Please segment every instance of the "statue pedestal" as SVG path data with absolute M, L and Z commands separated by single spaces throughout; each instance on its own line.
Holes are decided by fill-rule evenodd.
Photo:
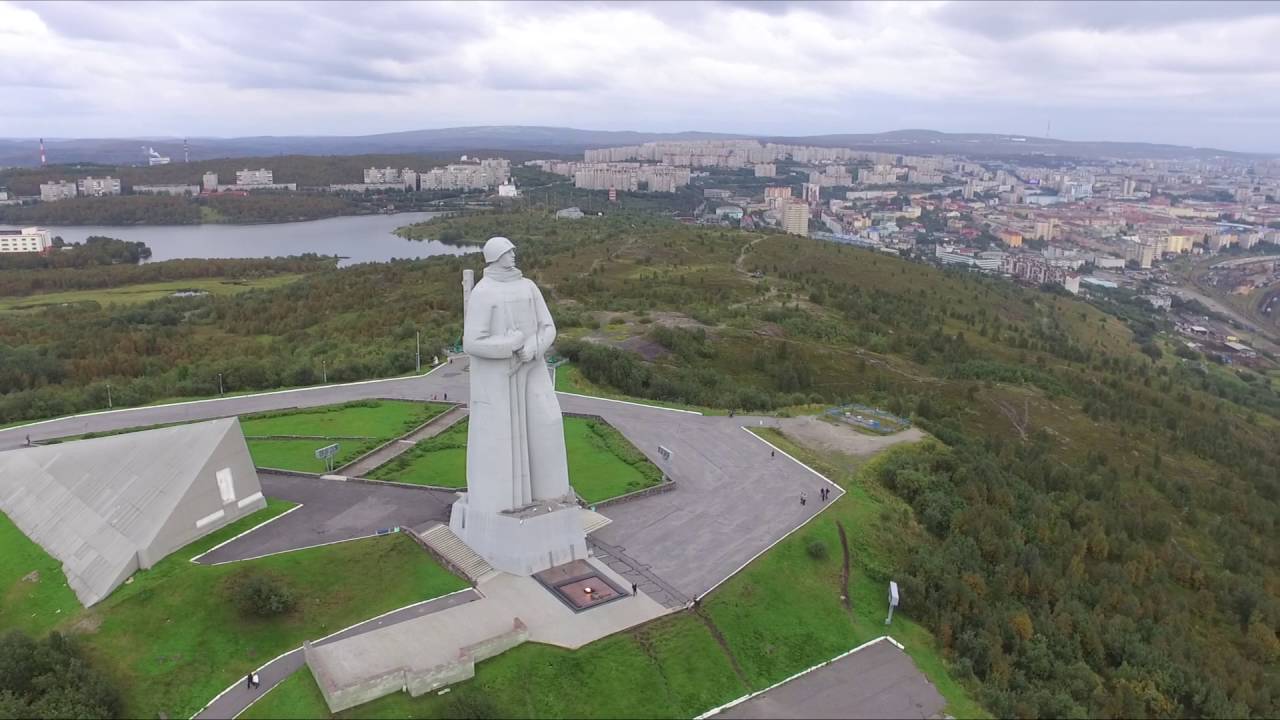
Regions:
M 466 493 L 462 493 L 451 509 L 450 528 L 458 537 L 496 569 L 515 575 L 526 576 L 588 556 L 581 507 L 569 499 L 542 501 L 526 508 L 499 513 L 470 510 Z

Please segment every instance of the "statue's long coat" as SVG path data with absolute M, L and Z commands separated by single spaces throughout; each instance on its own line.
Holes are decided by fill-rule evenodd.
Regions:
M 500 281 L 487 275 L 472 289 L 465 312 L 463 346 L 470 359 L 470 412 L 467 454 L 468 503 L 474 511 L 499 512 L 527 506 L 538 500 L 560 498 L 570 494 L 562 416 L 543 356 L 556 337 L 555 325 L 539 289 L 533 282 L 522 277 Z M 538 354 L 532 361 L 521 363 L 506 335 L 512 329 L 521 330 L 526 338 L 537 337 Z

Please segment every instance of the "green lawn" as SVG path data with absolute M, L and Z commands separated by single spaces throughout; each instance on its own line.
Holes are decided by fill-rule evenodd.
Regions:
M 271 499 L 267 507 L 181 549 L 121 587 L 93 608 L 82 609 L 67 586 L 59 565 L 0 514 L 0 631 L 16 627 L 37 635 L 52 629 L 78 634 L 94 664 L 108 674 L 125 697 L 124 717 L 189 717 L 224 688 L 248 671 L 309 639 L 314 639 L 389 610 L 465 588 L 467 584 L 437 564 L 406 536 L 394 535 L 355 541 L 228 565 L 202 566 L 188 561 L 214 546 L 291 508 L 292 504 Z M 228 596 L 231 581 L 245 571 L 272 574 L 290 586 L 297 600 L 297 608 L 283 617 L 267 619 L 241 617 Z M 20 579 L 32 570 L 40 571 L 40 583 L 30 584 Z
M 336 442 L 340 447 L 334 466 L 340 466 L 417 427 L 447 410 L 451 405 L 437 403 L 391 400 L 370 400 L 304 409 L 254 414 L 241 417 L 241 425 L 255 466 L 317 473 L 325 470 L 324 463 L 314 457 L 315 450 Z M 169 423 L 58 439 L 56 442 L 134 432 L 179 424 Z M 271 436 L 276 435 L 298 435 L 319 437 L 299 440 L 252 439 L 253 436 Z
M 662 474 L 614 428 L 599 421 L 569 417 L 564 422 L 566 448 L 568 456 L 570 481 L 577 492 L 590 504 L 661 483 Z M 414 448 L 371 473 L 372 478 L 409 483 L 461 488 L 465 486 L 467 423 L 463 420 L 444 433 L 419 444 Z
M 81 609 L 80 603 L 68 585 L 60 563 L 45 553 L 41 547 L 26 537 L 8 517 L 0 512 L 0 633 L 18 627 L 33 635 L 41 635 Z M 33 572 L 38 573 L 38 579 L 31 581 L 22 579 Z
M 230 295 L 253 289 L 278 287 L 295 281 L 304 276 L 300 274 L 283 274 L 268 277 L 251 279 L 205 278 L 137 284 L 111 288 L 47 293 L 25 296 L 0 298 L 0 312 L 30 310 L 56 305 L 95 302 L 101 305 L 116 304 L 129 305 L 142 303 L 170 296 L 176 292 L 187 290 L 201 291 L 214 295 Z
M 125 691 L 126 717 L 155 717 L 162 712 L 171 717 L 188 717 L 245 672 L 310 639 L 314 639 L 395 608 L 464 588 L 466 584 L 430 559 L 415 543 L 401 535 L 365 539 L 244 562 L 202 567 L 187 561 L 206 549 L 288 508 L 288 504 L 271 501 L 268 508 L 175 553 L 82 615 L 101 624 L 83 637 L 88 651 Z M 228 598 L 228 584 L 235 575 L 248 571 L 273 573 L 293 589 L 298 608 L 279 619 L 242 618 Z
M 324 461 L 315 458 L 314 451 L 335 442 L 339 443 L 339 453 L 335 458 L 335 468 L 376 447 L 380 442 L 369 440 L 356 441 L 348 440 L 317 440 L 248 440 L 247 444 L 255 466 L 261 468 L 270 468 L 315 473 L 323 473 L 327 471 Z
M 874 481 L 874 464 L 840 456 L 819 456 L 766 429 L 760 434 L 841 483 L 850 492 L 798 532 L 784 540 L 704 600 L 698 614 L 683 612 L 595 642 L 574 652 L 530 642 L 480 664 L 475 679 L 455 686 L 449 694 L 412 698 L 400 692 L 343 713 L 342 718 L 473 717 L 691 717 L 754 690 L 758 690 L 887 632 L 905 645 L 908 653 L 949 702 L 944 712 L 957 717 L 988 717 L 961 684 L 951 678 L 933 636 L 900 611 L 889 629 L 884 626 L 886 586 L 908 545 L 926 539 L 904 504 Z M 305 668 L 243 715 L 249 718 L 329 717 L 311 673 Z M 848 589 L 854 609 L 849 613 L 841 603 L 841 549 L 836 522 L 844 525 L 849 540 L 853 566 Z M 816 561 L 806 549 L 813 542 L 826 546 L 828 556 Z M 710 629 L 713 625 L 721 635 L 722 646 Z
M 314 456 L 316 450 L 333 443 L 339 444 L 339 453 L 334 459 L 334 467 L 345 464 L 389 441 L 412 430 L 447 410 L 450 406 L 446 404 L 391 400 L 362 401 L 300 410 L 265 413 L 243 417 L 240 422 L 245 436 L 319 436 L 312 440 L 247 439 L 249 450 L 256 466 L 316 473 L 325 472 L 325 463 Z
M 332 437 L 371 437 L 385 441 L 409 431 L 448 409 L 450 405 L 396 400 L 365 401 L 307 409 L 249 415 L 242 418 L 242 429 L 246 436 L 298 435 Z

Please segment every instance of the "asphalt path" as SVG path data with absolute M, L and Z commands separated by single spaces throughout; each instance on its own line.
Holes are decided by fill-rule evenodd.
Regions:
M 261 472 L 259 476 L 265 496 L 299 503 L 300 507 L 198 558 L 199 564 L 214 564 L 242 560 L 292 550 L 365 537 L 396 527 L 416 527 L 433 520 L 448 522 L 449 507 L 455 498 L 454 493 L 386 485 L 376 485 Z
M 945 700 L 905 653 L 890 642 L 882 640 L 814 671 L 805 674 L 720 713 L 715 717 L 748 719 L 791 718 L 939 718 L 945 706 Z

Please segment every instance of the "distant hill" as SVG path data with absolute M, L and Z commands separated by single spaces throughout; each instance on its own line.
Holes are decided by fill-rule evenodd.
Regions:
M 231 138 L 189 138 L 191 160 L 255 156 L 302 155 L 412 154 L 469 150 L 477 148 L 573 155 L 589 148 L 667 140 L 757 138 L 766 141 L 879 150 L 906 153 L 946 153 L 976 156 L 1024 156 L 1042 154 L 1081 158 L 1122 157 L 1170 158 L 1255 157 L 1263 156 L 1204 148 L 1129 142 L 1080 142 L 1001 134 L 944 133 L 930 130 L 904 130 L 881 133 L 778 137 L 701 132 L 653 133 L 630 131 L 604 131 L 542 126 L 480 126 L 419 130 L 360 136 L 262 136 Z M 180 163 L 183 156 L 182 138 L 153 138 L 45 139 L 49 163 L 140 164 L 144 159 L 143 146 L 150 147 Z M 37 140 L 33 138 L 0 139 L 0 166 L 34 166 L 39 164 Z

